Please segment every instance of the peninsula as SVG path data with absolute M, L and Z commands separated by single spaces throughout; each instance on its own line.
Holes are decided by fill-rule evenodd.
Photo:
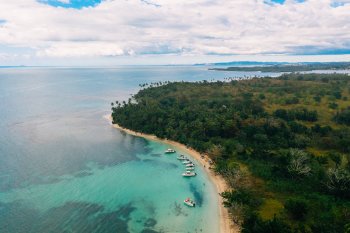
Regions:
M 112 103 L 112 118 L 114 124 L 138 136 L 155 135 L 154 139 L 167 139 L 172 143 L 179 143 L 208 156 L 214 163 L 209 173 L 214 173 L 226 180 L 227 190 L 220 190 L 223 203 L 231 217 L 231 225 L 240 226 L 242 233 L 263 232 L 347 232 L 350 228 L 350 146 L 350 76 L 340 74 L 289 74 L 276 78 L 255 78 L 247 80 L 222 82 L 162 82 L 141 85 L 142 89 L 128 101 Z

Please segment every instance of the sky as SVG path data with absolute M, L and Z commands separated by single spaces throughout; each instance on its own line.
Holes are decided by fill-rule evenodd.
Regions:
M 289 61 L 293 62 L 308 61 L 350 61 L 350 0 L 0 0 L 0 66 L 7 65 L 84 65 L 88 66 L 138 64 L 179 64 L 233 61 Z

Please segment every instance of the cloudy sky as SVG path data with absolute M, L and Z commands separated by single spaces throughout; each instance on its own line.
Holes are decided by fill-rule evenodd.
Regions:
M 350 60 L 350 0 L 149 0 L 0 0 L 0 65 L 21 65 L 104 64 L 108 65 L 115 64 L 189 63 L 240 60 L 288 60 L 292 61 L 329 60 Z

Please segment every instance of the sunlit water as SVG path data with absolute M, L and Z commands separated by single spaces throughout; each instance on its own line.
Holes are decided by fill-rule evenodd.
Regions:
M 181 174 L 185 167 L 175 158 L 177 154 L 165 155 L 166 145 L 127 135 L 113 128 L 103 116 L 109 113 L 110 102 L 117 100 L 124 100 L 137 91 L 139 83 L 163 81 L 199 81 L 247 75 L 259 75 L 259 73 L 225 72 L 208 71 L 205 67 L 121 67 L 113 69 L 25 68 L 9 69 L 0 69 L 0 233 L 39 232 L 166 232 L 201 232 L 214 233 L 219 231 L 219 220 L 217 194 L 213 185 L 199 166 L 196 171 L 199 176 L 192 178 L 183 178 Z M 195 209 L 187 207 L 182 202 L 187 197 L 194 198 L 198 205 Z

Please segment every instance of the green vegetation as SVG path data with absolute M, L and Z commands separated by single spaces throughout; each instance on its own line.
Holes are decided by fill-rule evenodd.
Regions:
M 305 200 L 293 199 L 288 199 L 285 204 L 285 208 L 286 210 L 291 216 L 294 220 L 304 220 L 307 214 L 308 210 L 307 202 Z
M 230 211 L 233 221 L 241 225 L 243 233 L 268 232 L 339 232 L 350 232 L 350 127 L 349 123 L 350 101 L 350 79 L 349 75 L 290 74 L 275 78 L 256 78 L 247 80 L 224 82 L 209 82 L 205 81 L 197 83 L 180 82 L 176 83 L 159 83 L 147 85 L 128 101 L 123 103 L 112 103 L 112 112 L 113 122 L 130 129 L 177 141 L 208 155 L 215 163 L 215 171 L 223 175 L 232 188 L 221 194 L 225 200 L 224 204 Z
M 213 68 L 209 70 L 226 71 L 247 71 L 247 72 L 251 71 L 272 72 L 300 72 L 304 71 L 323 70 L 334 70 L 349 69 L 350 67 L 350 63 L 346 62 L 335 62 L 331 63 L 312 63 L 290 64 L 281 64 L 265 66 L 248 66 L 244 67 L 240 66 L 224 68 Z
M 350 107 L 348 107 L 348 108 L 337 113 L 334 117 L 334 121 L 335 121 L 340 124 L 345 124 L 349 126 L 350 126 Z

